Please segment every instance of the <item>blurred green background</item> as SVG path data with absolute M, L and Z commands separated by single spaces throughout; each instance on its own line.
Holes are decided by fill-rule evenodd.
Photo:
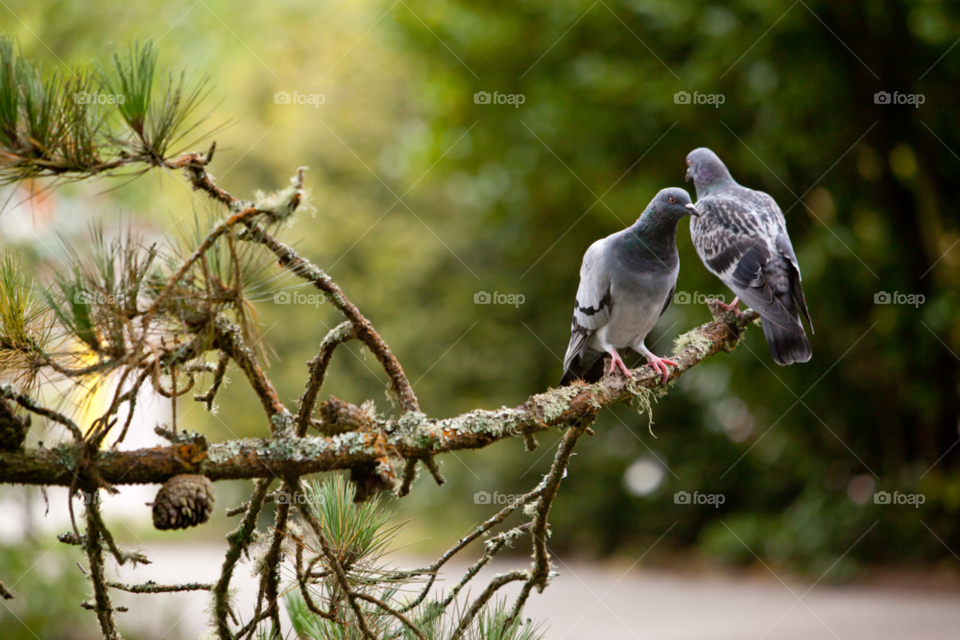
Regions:
M 594 437 L 582 442 L 556 505 L 551 543 L 559 554 L 590 558 L 618 554 L 638 556 L 670 530 L 645 562 L 753 564 L 757 559 L 817 578 L 860 539 L 830 574 L 830 580 L 863 576 L 880 567 L 921 567 L 956 574 L 960 544 L 960 433 L 960 221 L 956 209 L 960 186 L 960 47 L 960 5 L 948 2 L 704 1 L 346 2 L 9 2 L 0 9 L 0 29 L 18 36 L 25 54 L 51 65 L 101 58 L 137 37 L 158 40 L 163 65 L 213 77 L 212 124 L 226 123 L 211 172 L 235 195 L 281 187 L 304 164 L 316 213 L 302 213 L 285 236 L 334 278 L 376 326 L 405 367 L 425 412 L 436 417 L 518 403 L 558 382 L 582 254 L 593 241 L 631 224 L 659 188 L 684 185 L 685 154 L 702 145 L 716 150 L 741 184 L 770 192 L 785 212 L 816 331 L 811 362 L 782 369 L 772 362 L 759 329 L 753 329 L 734 354 L 717 356 L 688 374 L 654 409 L 652 438 L 646 417 L 629 406 L 601 412 Z M 55 231 L 80 240 L 87 221 L 101 218 L 109 230 L 130 223 L 153 239 L 173 238 L 206 206 L 179 178 L 158 171 L 131 183 L 118 180 L 66 187 L 31 208 L 29 232 L 0 217 L 1 242 L 35 256 L 38 278 L 58 260 Z M 426 554 L 448 545 L 492 510 L 474 503 L 475 492 L 519 493 L 534 485 L 551 461 L 554 434 L 541 437 L 541 450 L 527 454 L 519 441 L 445 457 L 442 489 L 422 477 L 411 496 L 393 505 L 406 518 L 413 552 Z M 294 283 L 283 278 L 267 282 L 258 309 L 273 360 L 269 374 L 288 403 L 299 396 L 310 359 L 326 331 L 342 320 L 329 306 L 275 305 L 272 294 Z M 180 421 L 216 440 L 267 433 L 257 402 L 235 371 L 215 417 L 192 409 Z M 325 392 L 356 403 L 372 397 L 381 412 L 393 413 L 376 360 L 355 344 L 337 353 Z M 678 292 L 733 295 L 699 264 L 684 221 L 677 237 L 682 263 Z M 704 304 L 673 304 L 647 344 L 665 356 L 677 335 L 711 318 Z M 718 509 L 674 504 L 680 490 L 725 494 Z M 873 493 L 879 490 L 926 496 L 921 508 L 874 504 Z M 475 304 L 478 292 L 523 295 L 521 305 Z M 676 103 L 680 92 L 724 95 L 721 106 Z M 920 106 L 876 103 L 879 92 L 924 95 Z M 476 103 L 481 92 L 524 95 L 523 105 Z M 323 104 L 277 104 L 276 93 L 323 95 Z M 923 304 L 876 304 L 880 292 L 923 296 Z M 243 486 L 223 487 L 219 505 L 239 502 Z M 230 524 L 218 519 L 205 535 L 218 538 Z

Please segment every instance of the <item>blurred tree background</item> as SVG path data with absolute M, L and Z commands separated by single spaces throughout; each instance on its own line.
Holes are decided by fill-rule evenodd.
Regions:
M 631 224 L 659 188 L 684 185 L 685 155 L 699 145 L 716 150 L 741 184 L 770 192 L 786 213 L 816 331 L 811 362 L 782 369 L 771 361 L 759 328 L 734 352 L 700 366 L 654 408 L 652 438 L 647 417 L 630 408 L 602 412 L 594 437 L 582 443 L 556 507 L 551 547 L 561 555 L 641 554 L 669 530 L 650 559 L 708 558 L 739 565 L 763 560 L 818 577 L 859 540 L 830 574 L 835 580 L 874 564 L 958 567 L 948 547 L 960 550 L 960 433 L 960 222 L 956 210 L 960 186 L 960 47 L 960 6 L 950 2 L 703 1 L 417 2 L 380 0 L 345 2 L 32 2 L 12 0 L 0 10 L 0 28 L 19 37 L 24 53 L 56 68 L 65 62 L 107 57 L 114 45 L 150 37 L 158 40 L 163 64 L 213 76 L 212 124 L 225 123 L 212 171 L 229 191 L 241 196 L 283 185 L 298 165 L 306 165 L 316 211 L 296 221 L 297 248 L 329 272 L 375 324 L 402 362 L 428 415 L 442 417 L 481 407 L 512 406 L 559 381 L 582 252 L 595 240 Z M 59 261 L 55 231 L 74 239 L 93 218 L 116 230 L 129 222 L 160 243 L 176 237 L 204 204 L 175 177 L 156 172 L 141 179 L 64 187 L 34 204 L 0 214 L 0 242 L 33 255 L 39 282 Z M 418 554 L 456 538 L 491 507 L 474 504 L 474 492 L 513 494 L 548 467 L 552 442 L 531 454 L 517 441 L 445 459 L 446 487 L 422 481 L 395 508 L 409 518 Z M 292 282 L 267 279 L 258 309 L 273 358 L 271 374 L 287 402 L 299 396 L 305 366 L 323 335 L 341 319 L 327 305 L 275 305 L 273 296 Z M 228 386 L 217 417 L 190 410 L 180 422 L 218 439 L 266 433 L 243 382 Z M 355 403 L 372 397 L 388 412 L 384 375 L 355 344 L 337 353 L 327 392 Z M 699 262 L 684 223 L 678 236 L 682 264 L 677 291 L 732 296 Z M 705 304 L 672 304 L 655 331 L 653 351 L 666 356 L 676 335 L 710 318 Z M 725 494 L 721 508 L 676 505 L 672 495 L 680 490 Z M 921 508 L 874 504 L 874 491 L 925 494 Z M 875 93 L 923 94 L 921 106 L 876 103 Z M 723 104 L 677 104 L 675 93 L 723 94 Z M 477 92 L 524 95 L 521 105 L 476 103 Z M 523 295 L 523 304 L 476 304 L 479 292 Z M 880 292 L 923 296 L 923 304 L 877 304 Z M 277 92 L 325 96 L 322 104 L 277 103 Z

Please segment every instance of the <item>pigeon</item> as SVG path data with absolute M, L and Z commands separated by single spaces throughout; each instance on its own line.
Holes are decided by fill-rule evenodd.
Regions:
M 802 288 L 799 264 L 787 232 L 784 215 L 772 197 L 765 193 L 744 187 L 735 182 L 727 168 L 714 152 L 706 148 L 698 148 L 688 154 L 686 180 L 694 182 L 697 196 L 696 209 L 700 215 L 691 219 L 691 239 L 704 265 L 737 295 L 731 305 L 720 305 L 739 314 L 737 303 L 741 299 L 760 315 L 765 336 L 774 361 L 781 366 L 810 361 L 812 349 L 800 318 L 801 312 L 813 333 L 813 328 Z
M 564 371 L 560 386 L 566 385 L 579 378 L 594 383 L 603 377 L 604 364 L 601 357 L 606 353 L 611 356 L 610 375 L 620 370 L 626 377 L 633 377 L 617 350 L 630 347 L 646 357 L 650 366 L 662 376 L 662 383 L 666 384 L 669 372 L 667 365 L 678 366 L 675 362 L 659 358 L 644 345 L 644 340 L 672 301 L 679 270 L 679 258 L 676 245 L 676 228 L 682 216 L 697 213 L 688 193 L 679 187 L 660 190 L 634 225 L 593 243 L 584 256 L 572 322 L 571 337 L 564 360 Z

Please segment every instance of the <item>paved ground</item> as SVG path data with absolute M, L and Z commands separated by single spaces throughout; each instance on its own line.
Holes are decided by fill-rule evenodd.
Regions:
M 957 593 L 857 587 L 842 587 L 781 583 L 775 578 L 735 578 L 701 577 L 635 568 L 557 563 L 561 574 L 543 594 L 531 596 L 526 614 L 548 624 L 548 640 L 849 640 L 957 640 L 960 636 L 960 597 Z M 124 603 L 131 606 L 130 620 L 138 620 L 151 637 L 197 637 L 206 624 L 206 595 L 175 594 L 167 596 L 129 596 Z M 211 580 L 217 573 L 223 555 L 219 547 L 150 547 L 152 565 L 119 572 L 124 579 L 168 581 Z M 240 603 L 252 602 L 256 587 L 246 564 L 237 573 Z M 474 579 L 480 584 L 494 574 L 512 568 L 512 563 L 503 561 Z M 177 628 L 164 635 L 172 620 L 178 619 Z M 166 609 L 165 621 L 161 623 L 155 614 Z M 453 568 L 448 575 L 460 577 Z

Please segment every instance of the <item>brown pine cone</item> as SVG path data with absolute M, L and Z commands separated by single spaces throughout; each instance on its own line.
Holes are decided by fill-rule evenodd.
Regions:
M 31 418 L 29 415 L 22 417 L 16 414 L 9 404 L 4 400 L 0 400 L 0 450 L 9 451 L 19 451 L 22 447 L 31 423 Z
M 153 522 L 156 529 L 161 530 L 182 529 L 202 524 L 208 520 L 215 501 L 214 485 L 206 476 L 192 474 L 181 474 L 172 477 L 166 481 L 160 489 L 153 504 Z

